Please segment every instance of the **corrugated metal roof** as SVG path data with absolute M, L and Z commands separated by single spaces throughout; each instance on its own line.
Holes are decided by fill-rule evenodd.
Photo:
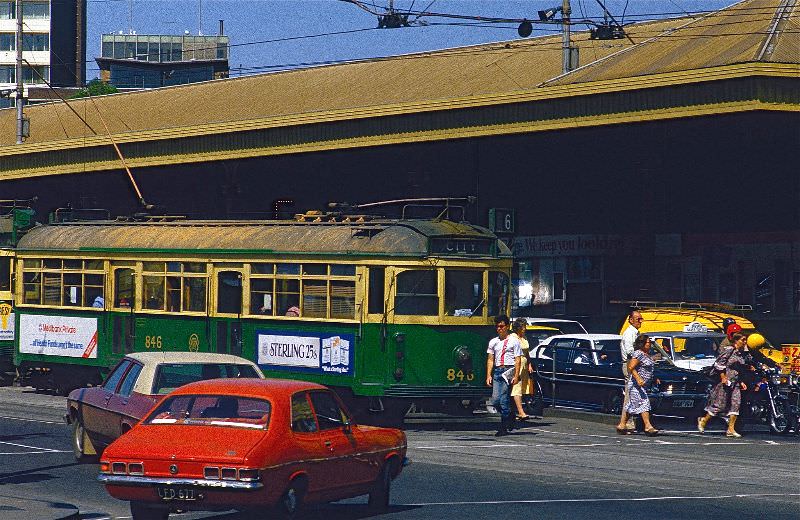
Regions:
M 545 84 L 550 85 L 572 84 L 709 68 L 748 62 L 800 63 L 800 34 L 797 30 L 799 6 L 794 5 L 795 0 L 748 0 L 726 9 L 695 19 L 686 21 L 676 28 L 657 34 L 639 44 L 582 67 L 566 75 Z M 775 49 L 770 52 L 760 53 L 765 46 L 773 45 Z
M 371 107 L 453 99 L 480 95 L 530 90 L 561 73 L 561 36 L 543 37 L 381 59 L 251 76 L 166 88 L 70 101 L 72 108 L 84 118 L 99 136 L 107 133 L 97 111 L 102 112 L 105 123 L 113 134 L 225 122 L 246 121 L 336 111 L 350 111 Z M 28 107 L 32 133 L 26 143 L 36 143 L 96 135 L 67 107 L 58 103 Z M 579 46 L 582 60 L 596 60 L 632 45 L 627 39 L 606 41 L 590 40 L 587 32 L 574 33 L 574 45 Z M 629 31 L 635 42 L 685 22 L 679 19 L 631 25 Z M 15 139 L 15 110 L 0 110 L 0 130 L 0 146 L 13 144 Z
M 487 230 L 470 224 L 445 221 L 378 221 L 362 224 L 291 222 L 176 221 L 172 222 L 116 222 L 50 225 L 40 226 L 28 231 L 18 244 L 17 251 L 95 251 L 111 249 L 133 251 L 151 251 L 182 250 L 199 252 L 236 253 L 253 252 L 270 253 L 378 255 L 423 257 L 428 255 L 429 238 L 442 237 L 472 238 L 491 237 Z M 501 256 L 510 256 L 510 251 L 498 240 Z
M 542 86 L 565 85 L 701 69 L 747 62 L 761 61 L 799 64 L 798 8 L 792 0 L 747 0 L 726 9 L 698 18 L 681 18 L 628 25 L 625 30 L 636 45 L 627 39 L 604 41 L 589 39 L 587 32 L 573 32 L 573 45 L 580 48 L 581 62 L 590 64 L 561 77 L 561 36 L 552 36 L 268 74 L 73 101 L 70 108 L 61 103 L 27 107 L 33 133 L 25 144 L 52 143 L 79 145 L 84 137 L 112 134 L 145 135 L 148 131 L 174 129 L 169 136 L 161 134 L 159 138 L 175 138 L 188 129 L 200 129 L 221 124 L 244 128 L 249 123 L 268 121 L 278 127 L 302 124 L 309 118 L 324 116 L 333 121 L 378 115 L 380 107 L 400 107 L 412 114 L 417 106 L 432 102 L 529 93 Z M 0 153 L 25 150 L 15 144 L 15 110 L 0 110 Z M 776 24 L 775 16 L 785 1 L 791 3 L 784 18 Z M 73 113 L 72 108 L 89 122 L 93 132 Z M 768 43 L 769 51 L 759 58 L 761 49 Z

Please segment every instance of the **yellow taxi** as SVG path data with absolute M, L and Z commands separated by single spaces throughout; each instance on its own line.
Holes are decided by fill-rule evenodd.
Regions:
M 740 315 L 732 314 L 730 310 L 749 310 L 749 306 L 739 306 L 720 304 L 707 304 L 678 302 L 674 303 L 662 302 L 628 301 L 619 303 L 626 303 L 639 310 L 644 320 L 638 332 L 644 334 L 663 332 L 723 332 L 723 320 L 730 318 L 742 327 L 742 332 L 746 334 L 758 333 L 763 335 L 752 321 Z M 759 350 L 761 354 L 776 362 L 781 368 L 782 373 L 789 373 L 793 366 L 800 368 L 797 363 L 793 363 L 793 359 L 800 359 L 800 348 L 793 350 L 797 358 L 791 356 L 793 349 L 783 349 L 773 346 L 769 340 L 765 338 L 764 344 Z M 629 325 L 626 315 L 618 333 L 622 334 Z M 676 352 L 680 350 L 680 345 L 675 345 Z

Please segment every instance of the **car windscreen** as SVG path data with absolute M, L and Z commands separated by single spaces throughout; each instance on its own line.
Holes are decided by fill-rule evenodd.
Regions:
M 220 378 L 258 378 L 259 374 L 252 365 L 231 363 L 163 363 L 158 366 L 151 394 L 165 395 L 181 386 L 196 381 Z
M 720 353 L 720 343 L 723 337 L 691 337 L 687 338 L 674 338 L 676 359 L 693 359 L 714 358 Z
M 597 356 L 598 364 L 603 365 L 621 362 L 621 340 L 615 339 L 611 340 L 598 340 L 594 342 L 594 348 L 597 352 Z
M 168 398 L 161 402 L 145 421 L 146 424 L 172 425 L 208 425 L 226 427 L 258 429 L 267 429 L 269 422 L 271 410 L 271 405 L 267 400 L 248 397 L 225 395 L 176 395 Z

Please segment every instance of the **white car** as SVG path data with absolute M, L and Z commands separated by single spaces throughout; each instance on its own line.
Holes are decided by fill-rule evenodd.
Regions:
M 723 333 L 707 332 L 653 332 L 646 334 L 669 355 L 675 365 L 681 368 L 697 371 L 713 364 L 720 351 L 720 344 L 725 337 Z

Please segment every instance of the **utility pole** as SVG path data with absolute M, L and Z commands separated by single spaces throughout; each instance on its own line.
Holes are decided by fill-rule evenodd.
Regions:
M 570 19 L 571 9 L 569 0 L 562 0 L 562 73 L 566 74 L 572 70 L 572 52 L 570 34 Z
M 24 139 L 24 124 L 23 101 L 24 91 L 22 67 L 23 61 L 23 0 L 17 0 L 16 5 L 17 30 L 16 33 L 16 67 L 15 71 L 16 77 L 16 98 L 17 120 L 17 144 L 22 144 Z

